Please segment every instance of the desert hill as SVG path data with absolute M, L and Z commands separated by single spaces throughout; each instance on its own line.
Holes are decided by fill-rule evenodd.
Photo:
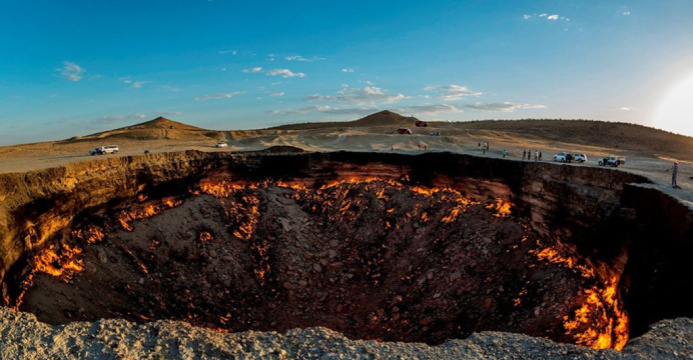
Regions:
M 161 116 L 152 120 L 137 124 L 121 128 L 115 130 L 123 130 L 146 129 L 168 129 L 173 128 L 181 130 L 194 131 L 206 131 L 208 130 L 171 120 Z
M 74 137 L 60 143 L 80 142 L 98 140 L 109 140 L 113 141 L 124 140 L 160 140 L 164 139 L 171 140 L 187 141 L 206 140 L 218 140 L 224 138 L 223 133 L 219 131 L 209 130 L 189 125 L 162 117 L 158 117 L 152 120 L 137 124 L 116 129 L 79 137 Z
M 441 131 L 443 135 L 464 137 L 475 136 L 509 137 L 530 139 L 541 141 L 559 142 L 629 151 L 646 152 L 652 154 L 665 154 L 676 157 L 693 157 L 693 137 L 676 134 L 641 125 L 590 120 L 521 119 L 523 120 L 486 120 L 455 122 L 431 121 L 428 128 L 417 130 L 415 134 L 427 134 L 432 131 Z M 344 128 L 379 128 L 381 132 L 390 132 L 399 127 L 408 127 L 414 129 L 415 123 L 418 119 L 414 117 L 407 117 L 385 110 L 354 121 L 292 124 L 274 127 L 267 130 L 322 130 Z M 574 151 L 569 148 L 565 151 Z
M 693 153 L 693 137 L 681 135 L 641 125 L 591 120 L 574 120 L 525 119 L 521 120 L 491 120 L 450 123 L 442 122 L 431 122 L 430 124 L 435 127 L 453 128 L 457 130 L 480 130 L 504 132 L 530 138 L 538 138 L 551 141 L 557 141 L 624 150 L 647 152 L 657 154 L 666 154 L 690 157 Z
M 404 127 L 414 126 L 414 124 L 418 119 L 414 117 L 406 117 L 388 110 L 384 110 L 353 121 L 304 123 L 283 125 L 270 128 L 268 130 L 303 130 L 324 129 L 338 127 L 363 127 L 386 126 L 393 127 L 406 126 Z

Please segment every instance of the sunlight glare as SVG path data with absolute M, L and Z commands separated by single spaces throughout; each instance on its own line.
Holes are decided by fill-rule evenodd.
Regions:
M 686 80 L 672 89 L 664 99 L 659 108 L 658 115 L 654 126 L 661 129 L 690 136 L 693 136 L 693 75 Z

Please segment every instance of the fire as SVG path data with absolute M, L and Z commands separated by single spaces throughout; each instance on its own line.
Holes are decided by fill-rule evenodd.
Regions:
M 208 232 L 202 232 L 199 234 L 199 238 L 200 242 L 204 243 L 213 240 L 213 239 L 212 235 Z
M 581 307 L 574 312 L 572 317 L 565 316 L 563 320 L 567 335 L 572 335 L 577 344 L 599 349 L 613 348 L 620 351 L 625 345 L 629 337 L 628 318 L 618 297 L 617 287 L 618 283 L 618 276 L 608 280 L 607 286 L 601 290 L 597 287 L 584 291 L 585 301 Z M 594 328 L 592 324 L 603 324 L 602 328 L 598 330 Z
M 232 231 L 233 235 L 241 239 L 248 240 L 253 236 L 261 215 L 259 211 L 260 199 L 252 191 L 259 187 L 253 184 L 247 185 L 234 184 L 223 181 L 219 183 L 214 183 L 206 180 L 200 182 L 200 190 L 203 192 L 221 199 L 222 204 L 226 210 L 226 215 L 237 228 Z
M 511 215 L 511 208 L 513 205 L 512 203 L 501 198 L 497 198 L 495 202 L 490 204 L 486 206 L 486 209 L 496 213 L 493 215 L 496 217 L 505 217 Z
M 579 296 L 584 299 L 581 306 L 573 311 L 571 316 L 563 316 L 563 325 L 567 335 L 573 339 L 576 344 L 598 349 L 612 348 L 620 351 L 625 345 L 629 336 L 628 317 L 618 291 L 618 284 L 622 270 L 610 270 L 603 264 L 594 265 L 588 259 L 582 264 L 573 256 L 562 255 L 560 250 L 550 247 L 546 247 L 542 249 L 529 251 L 539 260 L 553 263 L 572 270 L 587 280 L 593 281 L 597 284 L 582 292 Z M 537 245 L 541 246 L 541 242 L 537 241 Z
M 81 255 L 82 250 L 76 247 L 71 247 L 65 243 L 57 250 L 55 245 L 50 245 L 39 252 L 32 260 L 36 272 L 44 273 L 59 278 L 65 282 L 69 281 L 75 273 L 78 273 L 84 270 L 84 261 Z
M 79 229 L 72 232 L 72 236 L 80 240 L 85 240 L 89 245 L 99 243 L 104 240 L 104 235 L 100 228 L 92 225 L 88 225 L 86 229 Z
M 9 306 L 17 312 L 23 303 L 28 289 L 34 285 L 34 279 L 36 274 L 43 273 L 57 278 L 66 283 L 70 281 L 74 274 L 84 271 L 84 260 L 82 256 L 82 250 L 77 247 L 73 247 L 67 244 L 53 244 L 44 248 L 34 255 L 29 261 L 31 265 L 31 272 L 24 277 L 19 287 L 21 291 L 16 297 L 13 302 L 9 296 L 4 298 L 5 305 Z
M 539 251 L 532 250 L 530 252 L 536 255 L 539 260 L 545 260 L 552 263 L 564 265 L 566 267 L 574 270 L 579 273 L 582 277 L 587 278 L 593 278 L 595 275 L 594 270 L 584 265 L 580 265 L 575 257 L 569 256 L 565 257 L 561 255 L 555 250 L 551 248 L 547 247 Z
M 119 222 L 123 228 L 128 231 L 132 231 L 133 229 L 131 222 L 135 220 L 152 217 L 160 213 L 166 209 L 176 207 L 182 204 L 182 200 L 177 199 L 174 197 L 168 197 L 158 201 L 153 201 L 140 205 L 133 205 L 130 211 L 122 211 L 117 217 Z

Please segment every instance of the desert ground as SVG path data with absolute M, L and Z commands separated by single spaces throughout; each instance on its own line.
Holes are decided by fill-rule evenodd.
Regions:
M 539 120 L 451 122 L 430 122 L 427 127 L 415 127 L 416 118 L 402 116 L 385 110 L 354 121 L 296 124 L 267 129 L 228 131 L 206 130 L 163 118 L 158 118 L 144 123 L 82 137 L 75 137 L 64 140 L 0 147 L 0 173 L 24 172 L 95 159 L 87 153 L 96 146 L 115 144 L 120 148 L 119 153 L 101 156 L 113 157 L 143 154 L 146 149 L 151 153 L 182 151 L 186 150 L 239 152 L 260 150 L 273 146 L 283 145 L 297 147 L 309 152 L 351 151 L 364 152 L 393 152 L 416 155 L 425 151 L 450 152 L 486 157 L 502 157 L 502 150 L 507 151 L 506 160 L 523 161 L 523 151 L 531 151 L 533 160 L 536 151 L 541 152 L 543 162 L 552 162 L 555 154 L 562 151 L 586 153 L 589 161 L 583 163 L 561 164 L 565 166 L 596 166 L 599 158 L 609 155 L 625 156 L 627 162 L 616 170 L 646 175 L 654 182 L 654 186 L 693 205 L 693 138 L 632 124 L 577 120 Z M 671 168 L 674 160 L 679 162 L 678 183 L 681 189 L 671 189 Z M 397 134 L 397 128 L 410 128 L 413 134 Z M 215 144 L 220 141 L 228 142 L 228 147 L 216 149 Z M 489 152 L 482 149 L 485 143 L 489 143 Z

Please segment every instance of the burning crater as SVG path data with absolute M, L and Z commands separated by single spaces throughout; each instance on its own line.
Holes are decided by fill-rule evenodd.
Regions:
M 297 327 L 326 326 L 353 338 L 436 343 L 485 330 L 516 332 L 597 348 L 622 348 L 631 334 L 638 335 L 652 322 L 666 317 L 691 316 L 690 298 L 674 297 L 676 286 L 691 287 L 690 269 L 681 253 L 690 254 L 692 213 L 674 200 L 639 184 L 647 181 L 635 175 L 607 170 L 476 158 L 449 154 L 415 156 L 347 153 L 280 155 L 241 155 L 186 153 L 95 161 L 58 174 L 34 174 L 28 188 L 44 189 L 8 211 L 10 219 L 5 242 L 16 259 L 6 255 L 3 291 L 5 305 L 35 314 L 42 321 L 54 324 L 116 317 L 142 322 L 168 318 L 222 331 L 284 331 Z M 671 215 L 683 220 L 671 223 Z

